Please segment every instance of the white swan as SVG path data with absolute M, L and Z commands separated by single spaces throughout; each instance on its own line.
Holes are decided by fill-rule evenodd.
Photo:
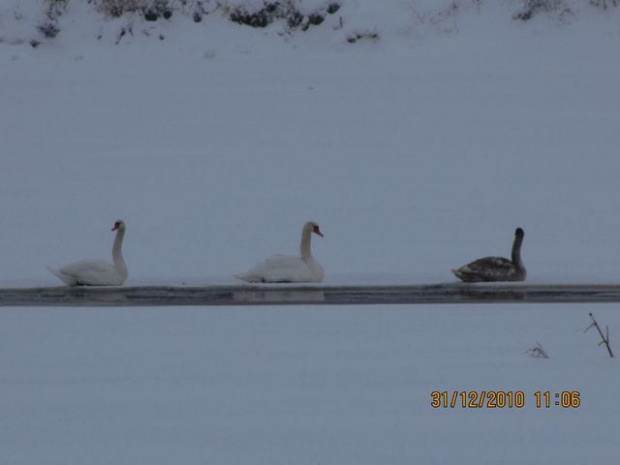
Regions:
M 300 248 L 300 256 L 290 256 L 276 255 L 269 258 L 251 269 L 246 273 L 242 275 L 235 275 L 234 277 L 251 283 L 262 282 L 278 283 L 293 282 L 321 282 L 324 277 L 323 267 L 315 260 L 311 253 L 311 233 L 324 237 L 318 225 L 314 222 L 310 221 L 303 225 Z
M 122 256 L 122 244 L 126 229 L 125 223 L 121 220 L 117 220 L 114 224 L 112 231 L 117 231 L 112 250 L 113 264 L 103 260 L 95 260 L 89 259 L 70 264 L 58 269 L 47 268 L 47 269 L 69 286 L 115 286 L 122 285 L 128 277 L 128 271 Z

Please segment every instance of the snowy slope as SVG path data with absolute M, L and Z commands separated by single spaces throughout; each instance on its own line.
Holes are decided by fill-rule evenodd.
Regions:
M 108 230 L 117 217 L 128 221 L 125 255 L 130 269 L 129 282 L 223 282 L 273 253 L 295 253 L 302 223 L 311 218 L 320 224 L 326 238 L 314 241 L 314 254 L 325 268 L 328 282 L 438 282 L 454 280 L 448 269 L 484 255 L 508 255 L 515 226 L 525 228 L 524 258 L 530 282 L 616 282 L 620 274 L 618 232 L 619 107 L 618 9 L 601 11 L 583 6 L 569 23 L 544 13 L 525 23 L 511 19 L 520 2 L 485 3 L 478 7 L 466 1 L 458 12 L 439 17 L 443 7 L 424 2 L 345 1 L 339 13 L 346 19 L 344 31 L 326 23 L 302 33 L 280 35 L 282 23 L 262 30 L 236 25 L 218 13 L 199 24 L 174 16 L 167 22 L 146 23 L 141 17 L 104 19 L 87 4 L 72 2 L 60 21 L 61 34 L 34 49 L 28 45 L 0 44 L 0 126 L 3 140 L 0 179 L 0 210 L 5 220 L 0 238 L 0 282 L 6 284 L 52 284 L 57 281 L 45 269 L 85 257 L 108 257 L 112 237 Z M 377 30 L 381 40 L 348 44 L 345 37 L 355 30 Z M 119 28 L 132 19 L 135 34 L 114 45 Z M 4 13 L 1 25 L 16 24 Z

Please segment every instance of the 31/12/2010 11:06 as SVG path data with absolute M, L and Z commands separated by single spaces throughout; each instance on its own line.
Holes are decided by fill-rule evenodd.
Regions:
M 443 391 L 436 390 L 431 392 L 431 400 L 430 407 L 435 408 L 515 408 L 519 409 L 525 407 L 526 403 L 526 396 L 523 390 L 510 391 L 492 390 L 487 391 L 483 390 Z M 534 391 L 535 408 L 546 408 L 557 407 L 566 408 L 579 408 L 581 405 L 581 393 L 578 391 L 571 391 L 567 390 L 559 392 L 546 391 Z

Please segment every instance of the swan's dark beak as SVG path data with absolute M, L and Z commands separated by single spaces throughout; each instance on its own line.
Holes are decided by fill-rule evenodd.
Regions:
M 118 230 L 119 228 L 119 224 L 117 223 L 115 223 L 113 228 L 111 230 L 112 232 Z
M 313 232 L 320 236 L 320 237 L 324 237 L 323 233 L 322 233 L 318 227 L 317 227 L 315 228 L 314 228 Z

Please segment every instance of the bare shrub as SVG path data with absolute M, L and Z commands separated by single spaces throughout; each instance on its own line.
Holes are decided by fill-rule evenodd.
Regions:
M 613 359 L 614 355 L 610 346 L 609 337 L 609 327 L 606 326 L 605 335 L 598 324 L 591 311 L 589 315 L 591 319 L 591 323 L 584 331 L 584 333 L 593 327 L 596 329 L 601 339 L 598 345 L 605 345 L 607 349 L 609 356 Z
M 59 17 L 63 14 L 66 9 L 69 0 L 48 0 L 48 5 L 47 9 L 46 14 L 49 20 L 54 21 L 58 20 Z
M 58 23 L 59 19 L 65 11 L 69 0 L 46 0 L 47 5 L 46 12 L 46 19 L 37 26 L 38 32 L 48 39 L 53 39 L 61 32 Z M 37 45 L 31 45 L 36 48 Z
M 590 5 L 600 9 L 607 10 L 605 9 L 616 7 L 620 5 L 620 0 L 590 0 Z
M 298 8 L 298 2 L 295 0 L 274 0 L 270 1 L 266 0 L 261 8 L 257 9 L 249 9 L 244 6 L 228 7 L 226 10 L 230 20 L 236 23 L 256 28 L 264 28 L 278 20 L 283 20 L 290 31 L 300 28 L 304 31 L 308 30 L 312 26 L 317 26 L 323 23 L 326 14 L 332 14 L 339 10 L 340 4 L 334 2 L 330 3 L 325 7 L 306 15 L 301 12 Z
M 514 19 L 524 21 L 528 21 L 540 13 L 552 13 L 557 14 L 560 19 L 564 18 L 573 14 L 572 10 L 569 7 L 566 0 L 524 0 L 524 5 L 522 10 L 513 16 Z
M 168 19 L 172 16 L 173 9 L 170 0 L 92 0 L 95 4 L 98 10 L 111 17 L 117 18 L 122 16 L 127 13 L 133 13 L 138 12 L 142 13 L 147 21 L 155 21 L 161 17 Z M 186 4 L 181 2 L 181 8 Z
M 355 43 L 361 40 L 369 40 L 373 42 L 379 41 L 380 37 L 377 31 L 360 31 L 359 32 L 355 32 L 347 36 L 346 41 L 349 43 Z
M 142 10 L 147 7 L 147 0 L 94 0 L 99 11 L 103 12 L 106 15 L 112 17 L 119 17 L 128 12 L 134 12 Z
M 531 348 L 530 348 L 526 351 L 531 357 L 536 358 L 543 358 L 548 360 L 549 356 L 540 343 L 537 341 L 535 346 Z
M 59 27 L 55 22 L 49 21 L 38 25 L 37 30 L 45 37 L 50 39 L 56 37 L 60 31 Z

